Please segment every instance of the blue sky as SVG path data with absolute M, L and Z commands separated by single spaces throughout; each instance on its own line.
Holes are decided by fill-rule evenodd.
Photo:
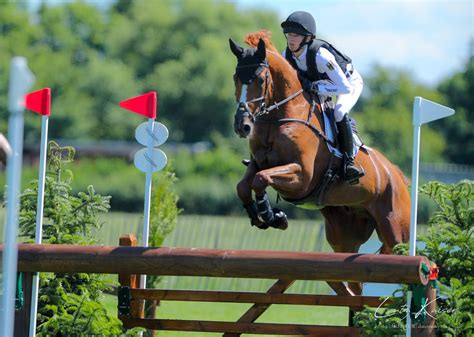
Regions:
M 267 8 L 277 12 L 282 21 L 293 11 L 302 10 L 312 13 L 315 18 L 320 36 L 333 43 L 351 57 L 361 73 L 370 73 L 371 66 L 376 62 L 382 65 L 406 70 L 412 73 L 415 79 L 423 84 L 434 85 L 454 72 L 462 70 L 470 52 L 469 42 L 474 36 L 474 4 L 473 0 L 331 0 L 231 0 L 241 8 Z

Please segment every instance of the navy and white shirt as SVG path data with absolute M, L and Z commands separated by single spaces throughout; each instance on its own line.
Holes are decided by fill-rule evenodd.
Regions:
M 325 96 L 332 96 L 351 93 L 351 85 L 346 74 L 347 72 L 352 70 L 352 64 L 347 65 L 349 69 L 342 70 L 336 61 L 335 57 L 330 51 L 323 47 L 321 47 L 316 54 L 316 66 L 318 71 L 327 75 L 329 79 L 317 81 L 318 89 L 319 94 Z M 295 60 L 296 64 L 301 71 L 307 71 L 307 63 L 306 59 L 308 46 L 306 45 L 302 53 L 299 57 L 292 55 L 293 59 Z M 282 54 L 284 58 L 286 54 L 286 50 L 285 49 Z

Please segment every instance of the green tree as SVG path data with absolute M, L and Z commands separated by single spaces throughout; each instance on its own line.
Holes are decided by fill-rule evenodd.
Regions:
M 446 104 L 456 110 L 455 115 L 440 121 L 436 124 L 435 128 L 449 140 L 449 144 L 445 155 L 449 161 L 460 164 L 474 165 L 474 129 L 473 125 L 474 113 L 474 55 L 471 54 L 467 62 L 464 70 L 455 74 L 441 83 L 438 88 L 440 92 L 444 95 Z M 471 53 L 474 52 L 474 39 L 471 43 Z
M 86 334 L 106 335 L 122 333 L 121 323 L 117 318 L 108 316 L 105 308 L 101 300 L 103 291 L 109 288 L 108 281 L 104 276 L 96 274 L 74 273 L 69 274 L 57 273 L 40 273 L 40 282 L 38 312 L 37 321 L 37 336 L 70 336 Z M 73 160 L 74 152 L 72 148 L 61 148 L 52 141 L 48 148 L 49 160 L 45 186 L 43 238 L 43 243 L 56 244 L 75 244 L 84 245 L 97 244 L 94 234 L 101 226 L 97 215 L 108 211 L 110 197 L 106 197 L 96 194 L 93 187 L 89 186 L 85 192 L 80 192 L 76 195 L 71 194 L 72 173 L 63 166 Z M 22 194 L 19 221 L 20 235 L 26 238 L 28 242 L 34 241 L 36 222 L 37 186 L 38 182 L 34 180 Z
M 110 56 L 132 66 L 138 79 L 142 79 L 146 90 L 158 90 L 160 106 L 159 116 L 173 131 L 170 136 L 173 140 L 189 142 L 206 140 L 212 132 L 217 131 L 227 136 L 231 134 L 232 117 L 235 107 L 232 76 L 235 66 L 235 59 L 228 49 L 227 39 L 231 37 L 241 40 L 246 33 L 265 27 L 277 30 L 277 14 L 252 11 L 241 14 L 233 4 L 212 0 L 197 1 L 193 0 L 171 1 L 139 1 L 131 2 L 119 1 L 115 7 L 106 41 L 108 41 L 106 49 Z M 277 40 L 282 44 L 282 36 L 277 36 Z
M 138 1 L 119 1 L 108 10 L 101 11 L 94 6 L 80 1 L 51 5 L 44 3 L 32 19 L 27 12 L 10 2 L 1 4 L 0 22 L 0 76 L 0 104 L 6 96 L 9 60 L 14 55 L 25 55 L 37 79 L 36 88 L 51 87 L 53 95 L 50 135 L 54 138 L 130 139 L 139 117 L 131 115 L 124 117 L 124 113 L 116 104 L 122 100 L 153 89 L 159 92 L 159 118 L 172 129 L 171 139 L 185 142 L 206 140 L 215 130 L 227 136 L 231 133 L 232 118 L 235 108 L 232 76 L 235 66 L 235 58 L 228 49 L 227 39 L 231 37 L 240 40 L 248 32 L 264 28 L 279 30 L 276 13 L 252 10 L 244 13 L 231 3 L 214 0 Z M 40 126 L 38 119 L 26 118 L 25 140 L 31 144 L 38 138 Z M 6 129 L 7 112 L 0 109 L 0 116 L 4 117 L 1 132 Z M 282 33 L 276 36 L 277 45 L 283 46 Z
M 406 172 L 410 170 L 412 157 L 413 130 L 412 125 L 412 116 L 413 100 L 415 96 L 421 96 L 436 101 L 440 101 L 440 96 L 434 91 L 415 83 L 409 73 L 400 70 L 384 68 L 375 64 L 372 74 L 365 78 L 366 94 L 360 100 L 354 110 L 353 116 L 357 121 L 365 143 L 379 149 L 392 161 L 399 166 Z M 437 161 L 443 161 L 442 152 L 445 147 L 445 140 L 429 126 L 423 126 L 423 140 L 421 146 L 421 160 L 430 162 Z

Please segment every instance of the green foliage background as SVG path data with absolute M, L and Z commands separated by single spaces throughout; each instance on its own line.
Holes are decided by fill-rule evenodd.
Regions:
M 119 109 L 117 102 L 150 90 L 157 90 L 159 98 L 158 119 L 170 129 L 170 141 L 185 142 L 209 141 L 213 148 L 210 152 L 196 154 L 185 152 L 171 153 L 178 178 L 177 191 L 180 196 L 180 206 L 188 213 L 241 214 L 242 210 L 235 193 L 235 185 L 245 170 L 239 161 L 248 156 L 247 141 L 238 139 L 231 129 L 235 106 L 233 76 L 236 61 L 228 47 L 228 37 L 240 42 L 246 33 L 263 28 L 272 31 L 275 44 L 281 51 L 285 45 L 277 13 L 267 9 L 241 9 L 229 1 L 207 0 L 162 0 L 158 1 L 136 0 L 118 0 L 105 9 L 80 1 L 42 4 L 38 12 L 27 12 L 24 3 L 11 0 L 0 2 L 0 132 L 6 132 L 8 116 L 6 109 L 10 58 L 15 55 L 27 56 L 30 67 L 36 76 L 35 89 L 50 86 L 53 94 L 49 139 L 125 140 L 134 142 L 134 129 L 144 118 Z M 366 144 L 381 150 L 406 173 L 410 173 L 412 142 L 411 115 L 413 96 L 422 96 L 456 108 L 455 116 L 423 126 L 421 162 L 450 162 L 474 165 L 473 121 L 474 58 L 472 54 L 466 57 L 465 69 L 444 80 L 436 87 L 426 87 L 416 82 L 410 73 L 402 69 L 385 68 L 375 63 L 370 72 L 363 74 L 365 89 L 352 114 Z M 75 191 L 92 183 L 100 193 L 112 195 L 112 210 L 137 211 L 142 208 L 143 176 L 125 161 L 112 160 L 82 160 L 73 187 Z M 37 144 L 40 136 L 40 119 L 27 112 L 25 120 L 25 144 Z M 288 212 L 302 213 L 289 206 Z

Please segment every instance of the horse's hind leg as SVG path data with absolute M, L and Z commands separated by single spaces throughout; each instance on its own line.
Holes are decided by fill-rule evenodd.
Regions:
M 326 238 L 335 252 L 348 253 L 357 253 L 361 245 L 369 239 L 374 230 L 374 220 L 365 210 L 346 207 L 341 206 L 337 207 L 329 206 L 320 210 L 325 219 Z M 358 282 L 348 282 L 348 289 L 354 294 L 359 296 L 362 292 L 362 284 Z M 339 283 L 329 283 L 334 290 L 342 285 Z
M 377 225 L 376 230 L 380 240 L 383 244 L 381 250 L 381 254 L 391 254 L 393 249 L 396 244 L 408 242 L 409 238 L 410 214 L 410 202 L 408 192 L 404 191 L 406 193 L 393 193 L 391 188 L 387 188 L 387 190 L 381 198 L 380 198 L 369 207 L 369 211 L 376 221 Z
M 353 253 L 357 253 L 361 245 L 369 239 L 374 230 L 374 220 L 365 210 L 346 207 L 324 207 L 321 212 L 325 218 L 326 237 L 329 243 L 335 252 Z M 329 286 L 339 295 L 362 295 L 362 283 L 358 282 L 350 282 L 346 285 L 342 282 L 328 282 Z M 351 308 L 349 311 L 349 326 L 353 326 L 355 311 Z

